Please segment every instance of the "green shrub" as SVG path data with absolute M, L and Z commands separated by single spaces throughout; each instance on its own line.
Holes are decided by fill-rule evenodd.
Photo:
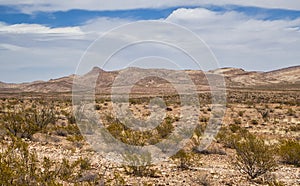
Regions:
M 295 111 L 291 108 L 289 108 L 286 114 L 289 116 L 294 116 L 295 115 Z
M 4 151 L 0 153 L 0 185 L 32 185 L 36 182 L 37 164 L 38 163 L 37 158 L 35 154 L 28 151 L 28 145 L 20 140 L 16 138 Z M 2 144 L 3 147 L 6 144 Z
M 240 131 L 241 130 L 243 129 L 238 125 L 236 124 L 231 124 L 233 125 L 229 125 L 229 128 L 232 133 L 236 133 Z
M 251 122 L 251 124 L 256 125 L 258 124 L 258 121 L 256 119 L 252 119 Z
M 289 129 L 291 131 L 297 132 L 300 131 L 300 124 L 295 125 L 297 126 L 290 126 Z
M 158 143 L 161 140 L 168 137 L 173 131 L 174 129 L 173 122 L 175 122 L 177 118 L 166 117 L 163 122 L 154 129 L 145 131 L 132 130 L 118 120 L 108 115 L 107 114 L 106 119 L 109 124 L 107 128 L 110 134 L 124 143 L 132 145 L 141 146 Z
M 66 140 L 73 142 L 80 142 L 84 140 L 84 137 L 81 135 L 69 135 L 71 136 L 67 136 Z
M 112 178 L 110 178 L 106 179 L 106 184 L 111 185 L 126 185 L 125 179 L 123 177 L 119 172 L 115 171 L 114 170 Z M 101 184 L 99 185 L 103 185 L 105 184 Z
M 218 142 L 224 144 L 224 147 L 230 148 L 234 149 L 237 143 L 237 142 L 241 140 L 243 135 L 249 132 L 245 129 L 237 125 L 230 125 L 229 128 L 221 128 L 221 129 L 217 135 L 216 137 L 217 141 Z
M 70 124 L 76 124 L 76 119 L 74 115 L 73 114 L 69 114 L 67 117 L 69 125 Z
M 212 185 L 212 181 L 213 180 L 209 179 L 208 174 L 200 174 L 202 175 L 197 176 L 199 177 L 193 178 L 193 182 L 198 185 L 205 186 L 210 186 Z
M 238 114 L 241 118 L 244 114 L 246 112 L 244 111 L 239 111 Z
M 265 110 L 261 111 L 261 113 L 262 117 L 265 122 L 268 121 L 269 117 L 269 110 Z
M 101 106 L 99 105 L 95 105 L 95 110 L 101 110 Z
M 176 154 L 171 157 L 173 160 L 177 160 L 179 162 L 178 167 L 179 168 L 182 170 L 185 170 L 190 169 L 191 166 L 195 164 L 196 166 L 199 161 L 201 157 L 200 158 L 200 154 L 192 152 L 187 152 L 186 150 L 180 149 Z
M 159 136 L 161 139 L 166 138 L 169 134 L 173 132 L 174 128 L 173 124 L 175 121 L 175 119 L 170 117 L 166 117 L 163 123 L 156 127 L 157 133 L 158 131 Z
M 0 185 L 62 185 L 62 181 L 69 183 L 74 183 L 81 179 L 82 175 L 88 172 L 92 169 L 89 159 L 85 158 L 80 158 L 73 162 L 71 162 L 64 158 L 61 162 L 56 162 L 49 159 L 45 157 L 40 161 L 35 153 L 28 150 L 28 144 L 20 139 L 13 136 L 11 136 L 12 141 L 8 143 L 1 143 L 2 149 L 0 152 Z M 98 181 L 96 176 L 94 180 L 85 181 L 87 182 L 85 183 L 94 184 Z
M 141 177 L 145 176 L 150 177 L 157 177 L 159 172 L 157 169 L 153 169 L 151 163 L 151 154 L 144 154 L 142 155 L 136 154 L 132 153 L 134 154 L 122 154 L 123 157 L 125 161 L 125 165 L 123 167 L 125 171 L 127 174 Z
M 17 109 L 17 108 L 10 112 L 5 113 L 2 119 L 4 124 L 4 126 L 7 130 L 9 132 L 13 135 L 17 137 L 26 138 L 31 139 L 32 135 L 38 132 L 42 131 L 46 128 L 48 124 L 56 122 L 55 121 L 55 116 L 54 109 L 48 106 L 35 106 L 32 108 L 26 109 L 25 107 L 21 108 Z
M 296 141 L 290 140 L 285 140 L 280 146 L 279 150 L 279 154 L 284 162 L 288 164 L 290 164 L 294 165 L 298 167 L 300 167 L 300 143 Z
M 183 170 L 188 169 L 189 169 L 189 165 L 191 164 L 191 156 L 184 150 L 179 150 L 176 154 L 171 157 L 174 159 L 180 160 L 179 161 L 179 168 Z
M 252 134 L 248 133 L 243 136 L 242 140 L 238 141 L 235 146 L 236 151 L 237 155 L 236 156 L 236 160 L 234 164 L 238 169 L 241 173 L 245 173 L 246 174 L 252 179 L 253 179 L 275 169 L 276 165 L 276 161 L 274 160 L 275 156 L 275 152 L 274 149 L 269 146 L 266 145 L 263 140 L 258 138 Z
M 200 120 L 200 122 L 206 122 L 204 123 L 208 122 L 209 118 L 205 117 L 201 117 Z
M 234 120 L 234 124 L 241 124 L 242 122 L 240 118 L 235 118 Z

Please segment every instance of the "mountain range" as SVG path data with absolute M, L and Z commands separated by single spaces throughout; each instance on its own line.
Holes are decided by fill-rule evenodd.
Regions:
M 0 82 L 0 94 L 11 93 L 22 93 L 26 92 L 33 93 L 68 93 L 72 92 L 74 78 L 82 79 L 83 81 L 90 82 L 92 78 L 97 77 L 96 85 L 95 89 L 97 93 L 102 93 L 106 94 L 110 93 L 112 85 L 120 73 L 125 71 L 129 72 L 130 76 L 126 77 L 126 81 L 135 80 L 143 73 L 156 72 L 167 75 L 172 74 L 173 78 L 180 78 L 180 74 L 183 72 L 189 76 L 199 91 L 205 91 L 209 90 L 209 85 L 206 77 L 211 77 L 223 75 L 226 83 L 226 88 L 231 89 L 238 89 L 281 90 L 300 90 L 300 65 L 267 72 L 248 71 L 238 68 L 222 68 L 205 72 L 198 70 L 189 70 L 179 71 L 164 69 L 144 69 L 133 67 L 117 71 L 105 71 L 97 67 L 95 67 L 89 72 L 81 76 L 76 75 L 72 75 L 56 79 L 52 79 L 48 81 L 37 81 L 17 84 Z M 163 92 L 172 89 L 171 83 L 159 77 L 152 76 L 143 79 L 137 82 L 132 90 L 136 93 L 144 93 L 146 88 L 149 94 L 149 88 L 155 92 Z

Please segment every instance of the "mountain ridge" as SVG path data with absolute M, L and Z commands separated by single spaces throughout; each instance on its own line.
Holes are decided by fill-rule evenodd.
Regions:
M 284 90 L 288 87 L 294 89 L 300 90 L 300 65 L 265 72 L 255 71 L 247 71 L 243 69 L 229 67 L 212 70 L 206 72 L 199 70 L 180 70 L 189 75 L 199 90 L 209 90 L 208 82 L 205 76 L 216 76 L 223 75 L 227 88 L 252 88 L 266 87 L 270 89 L 277 87 L 276 89 L 280 88 Z M 81 76 L 73 74 L 71 75 L 45 81 L 37 81 L 25 83 L 7 83 L 0 81 L 0 93 L 19 93 L 26 92 L 49 93 L 53 92 L 60 93 L 72 92 L 73 82 L 75 77 L 83 78 L 87 83 L 97 76 L 96 85 L 96 90 L 106 90 L 103 92 L 109 93 L 109 90 L 118 74 L 123 71 L 129 71 L 131 75 L 128 80 L 136 78 L 137 74 L 153 71 L 158 71 L 165 74 L 169 74 L 173 71 L 175 75 L 179 73 L 179 71 L 167 69 L 153 69 L 131 68 L 115 71 L 106 71 L 98 67 L 94 67 L 87 73 Z M 139 92 L 146 88 L 151 81 L 153 84 L 157 83 L 161 89 L 166 88 L 170 88 L 167 83 L 159 78 L 152 77 L 152 79 L 142 80 L 136 85 L 139 87 Z

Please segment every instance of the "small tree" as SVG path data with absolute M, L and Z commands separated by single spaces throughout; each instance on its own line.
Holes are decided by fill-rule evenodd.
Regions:
M 238 142 L 237 142 L 235 146 L 237 154 L 236 156 L 236 160 L 234 163 L 238 169 L 241 173 L 245 173 L 252 179 L 264 174 L 269 171 L 273 171 L 276 166 L 276 161 L 274 160 L 275 154 L 274 149 L 264 143 L 264 141 L 249 133 L 243 135 L 245 136 Z

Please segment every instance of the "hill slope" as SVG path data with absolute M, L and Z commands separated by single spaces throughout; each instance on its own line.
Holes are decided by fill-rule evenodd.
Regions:
M 222 68 L 206 72 L 194 70 L 186 70 L 186 72 L 197 87 L 199 91 L 205 91 L 209 90 L 208 82 L 205 76 L 218 76 L 223 74 L 227 88 L 252 88 L 250 89 L 258 88 L 277 89 L 288 90 L 286 89 L 300 90 L 300 66 L 294 66 L 296 67 L 291 67 L 268 72 L 249 72 L 242 69 L 234 68 Z M 130 82 L 137 79 L 141 73 L 158 72 L 161 74 L 172 74 L 172 77 L 181 81 L 180 71 L 161 69 L 152 69 L 128 68 L 121 71 L 105 71 L 95 66 L 90 72 L 80 77 L 84 82 L 89 83 L 96 77 L 97 79 L 96 93 L 110 93 L 110 89 L 119 73 L 125 71 L 129 72 L 130 76 L 126 77 L 126 81 Z M 26 92 L 49 93 L 66 93 L 72 91 L 73 82 L 75 75 L 68 76 L 56 79 L 52 79 L 48 81 L 38 81 L 27 83 L 16 84 L 0 82 L 0 93 L 19 93 Z M 135 93 L 144 93 L 146 88 L 149 94 L 149 90 L 153 90 L 153 92 L 174 92 L 174 88 L 170 83 L 163 79 L 152 76 L 138 81 L 132 90 Z M 183 85 L 186 83 L 182 80 Z

